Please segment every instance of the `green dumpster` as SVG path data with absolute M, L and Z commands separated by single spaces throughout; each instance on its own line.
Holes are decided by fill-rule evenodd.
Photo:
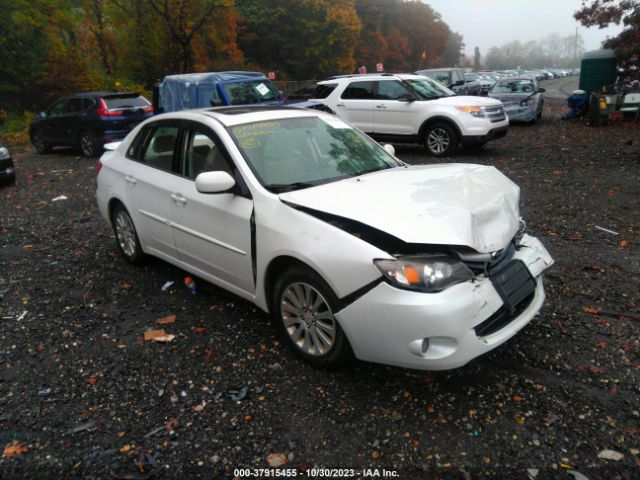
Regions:
M 614 51 L 608 49 L 587 52 L 582 58 L 581 63 L 579 89 L 589 92 L 597 92 L 602 91 L 602 87 L 611 86 L 616 82 L 616 56 Z

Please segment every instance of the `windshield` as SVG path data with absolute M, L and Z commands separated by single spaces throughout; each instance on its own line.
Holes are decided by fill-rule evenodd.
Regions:
M 375 171 L 403 165 L 367 136 L 337 118 L 324 115 L 320 117 L 309 117 L 272 120 L 235 126 L 230 128 L 231 134 L 247 162 L 263 186 L 274 192 L 290 191 Z
M 464 79 L 467 81 L 475 81 L 480 79 L 481 78 L 480 75 L 479 75 L 475 73 L 465 73 L 464 75 Z
M 492 93 L 502 93 L 506 94 L 513 93 L 533 93 L 535 89 L 534 85 L 532 80 L 524 79 L 520 79 L 518 80 L 501 80 L 496 83 L 492 89 Z
M 428 100 L 438 98 L 451 96 L 455 96 L 455 93 L 444 86 L 429 78 L 423 78 L 421 79 L 413 79 L 405 80 L 405 83 L 410 85 L 422 99 Z
M 279 99 L 279 93 L 277 87 L 271 81 L 264 79 L 259 80 L 246 81 L 223 84 L 224 91 L 231 105 L 236 105 L 257 103 L 273 101 Z

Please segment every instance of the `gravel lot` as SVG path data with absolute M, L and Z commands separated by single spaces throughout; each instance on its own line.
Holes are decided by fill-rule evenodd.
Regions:
M 313 478 L 314 467 L 351 468 L 355 478 L 363 478 L 367 468 L 394 471 L 401 479 L 572 479 L 571 468 L 590 479 L 640 479 L 640 387 L 640 230 L 638 125 L 622 124 L 597 129 L 559 120 L 559 104 L 535 126 L 512 126 L 507 138 L 445 160 L 495 165 L 522 187 L 522 211 L 531 232 L 546 244 L 557 263 L 546 276 L 547 301 L 540 316 L 509 343 L 464 367 L 450 372 L 419 372 L 356 362 L 342 371 L 329 373 L 310 368 L 282 344 L 266 315 L 248 303 L 200 280 L 195 296 L 182 285 L 186 273 L 158 260 L 140 268 L 129 265 L 116 252 L 113 234 L 96 210 L 94 162 L 67 148 L 42 157 L 27 147 L 15 150 L 18 184 L 0 189 L 0 323 L 0 442 L 5 449 L 0 464 L 0 478 L 84 478 L 107 479 L 185 478 L 232 479 L 237 467 L 265 468 L 279 463 L 298 472 L 298 477 Z M 434 162 L 418 146 L 397 146 L 398 156 L 411 164 Z M 171 343 L 144 342 L 143 332 L 160 326 L 175 337 Z M 175 314 L 174 322 L 159 326 L 156 320 Z M 160 289 L 168 280 L 176 283 L 164 292 Z

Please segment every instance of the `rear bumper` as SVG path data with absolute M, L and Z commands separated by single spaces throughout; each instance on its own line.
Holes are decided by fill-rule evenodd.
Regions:
M 508 125 L 495 128 L 491 130 L 485 135 L 469 135 L 461 137 L 461 143 L 465 145 L 481 143 L 485 143 L 489 141 L 505 137 L 508 132 Z

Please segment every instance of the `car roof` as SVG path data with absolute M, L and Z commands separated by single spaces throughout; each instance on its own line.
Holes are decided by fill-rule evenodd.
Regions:
M 206 118 L 215 119 L 225 127 L 229 127 L 256 122 L 294 118 L 316 117 L 328 114 L 316 110 L 285 106 L 268 106 L 250 105 L 248 106 L 234 106 L 186 110 L 158 115 L 152 118 L 157 120 L 168 119 L 187 119 L 197 121 L 202 121 Z
M 76 93 L 69 95 L 63 98 L 78 97 L 88 97 L 95 98 L 100 97 L 100 98 L 104 97 L 119 96 L 127 96 L 140 95 L 139 93 L 135 92 L 111 91 L 98 91 L 96 92 L 84 92 Z
M 226 81 L 255 79 L 258 80 L 268 80 L 263 73 L 259 72 L 245 71 L 225 71 L 221 72 L 207 72 L 169 75 L 164 77 L 163 82 L 176 83 L 184 83 L 186 82 L 198 84 L 214 84 L 220 82 Z
M 328 79 L 317 83 L 321 85 L 329 83 L 333 83 L 338 80 L 354 79 L 367 80 L 394 79 L 392 78 L 405 79 L 423 79 L 426 77 L 423 75 L 411 73 L 369 73 L 365 74 L 356 74 L 333 76 Z
M 452 71 L 463 70 L 462 68 L 458 67 L 443 67 L 445 68 L 441 68 L 423 69 L 418 71 L 421 72 L 432 72 L 445 71 L 447 72 Z
M 518 75 L 520 76 L 516 76 L 504 77 L 499 79 L 498 82 L 518 80 L 527 80 L 534 81 L 536 80 L 534 76 L 532 75 Z

